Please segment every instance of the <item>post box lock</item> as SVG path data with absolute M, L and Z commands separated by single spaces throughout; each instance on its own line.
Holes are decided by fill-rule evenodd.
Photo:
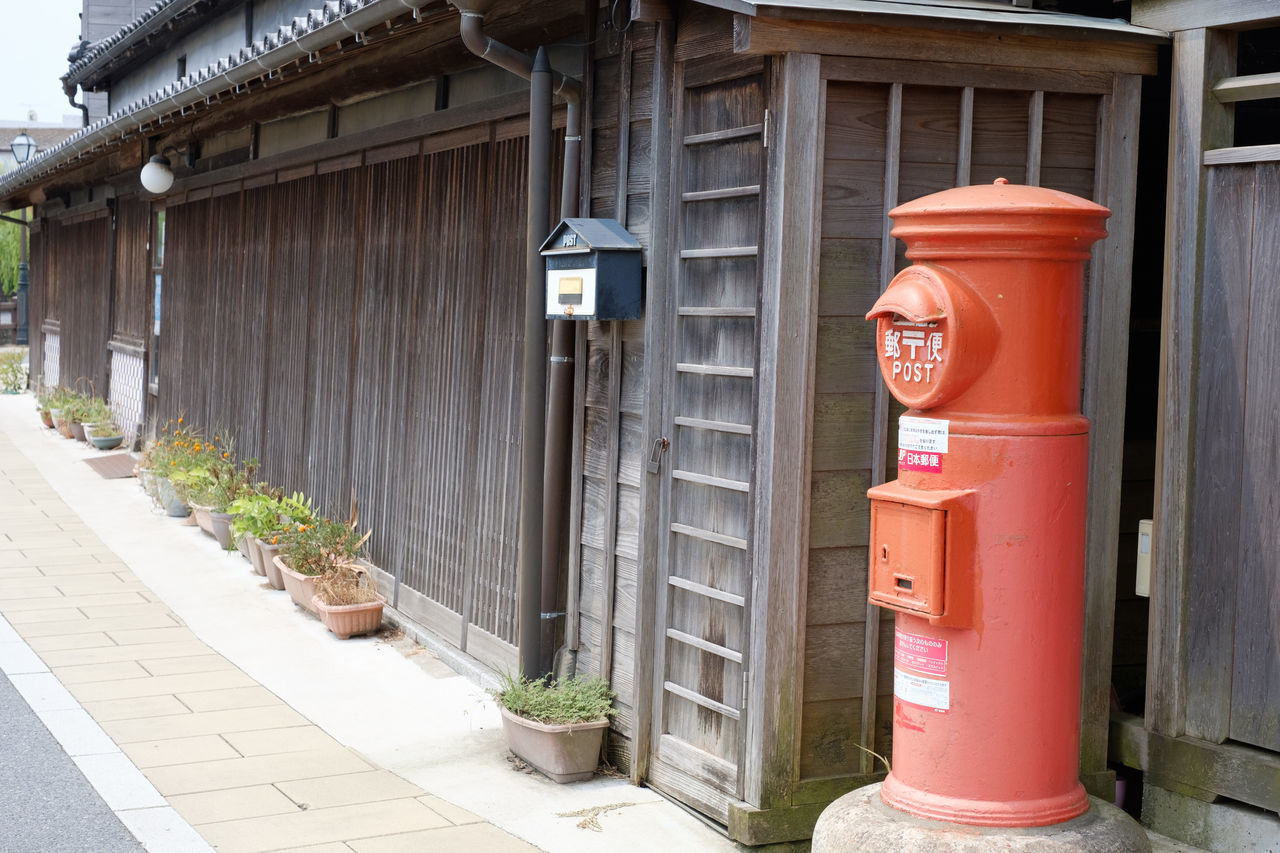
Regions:
M 971 609 L 970 573 L 964 568 L 970 552 L 961 546 L 971 536 L 970 490 L 916 490 L 891 482 L 869 490 L 871 505 L 870 601 L 878 605 L 928 618 L 935 623 L 964 624 Z
M 983 372 L 995 350 L 997 330 L 989 309 L 959 276 L 935 267 L 916 264 L 898 273 L 865 318 L 877 321 L 877 355 L 883 375 L 893 395 L 905 405 L 919 409 L 939 406 L 957 397 Z

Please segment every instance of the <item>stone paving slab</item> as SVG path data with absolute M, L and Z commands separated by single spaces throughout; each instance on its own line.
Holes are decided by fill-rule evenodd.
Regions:
M 95 722 L 85 709 L 50 711 L 48 725 L 86 748 L 134 758 L 142 776 L 181 785 L 173 768 L 346 749 L 367 765 L 336 776 L 371 774 L 367 792 L 323 775 L 255 784 L 251 773 L 231 780 L 248 786 L 168 795 L 165 807 L 132 809 L 121 816 L 128 827 L 168 834 L 185 825 L 197 846 L 156 847 L 191 853 L 213 840 L 222 849 L 281 849 L 329 853 L 379 849 L 476 853 L 510 850 L 718 853 L 738 846 L 654 792 L 605 775 L 571 786 L 513 767 L 501 733 L 501 721 L 481 666 L 426 634 L 418 642 L 397 633 L 340 641 L 280 592 L 267 589 L 238 553 L 224 552 L 201 530 L 157 512 L 133 479 L 104 480 L 83 463 L 98 452 L 40 427 L 29 397 L 0 398 L 0 506 L 16 507 L 8 517 L 0 508 L 0 550 L 12 564 L 0 569 L 0 614 L 78 609 L 80 616 L 17 617 L 23 630 L 52 622 L 172 614 L 176 627 L 124 628 L 30 637 L 0 632 L 0 662 L 65 677 L 69 694 L 100 684 L 90 703 L 169 696 L 184 706 L 182 713 Z M 203 689 L 132 687 L 161 677 L 228 671 L 240 672 L 281 700 L 278 705 L 255 706 L 262 694 L 234 692 L 254 684 Z M 332 817 L 372 811 L 384 816 L 373 826 Z M 579 827 L 583 809 L 605 811 L 593 829 Z M 421 793 L 406 798 L 383 773 L 402 779 Z M 331 805 L 303 807 L 282 790 Z M 46 552 L 82 549 L 82 562 Z M 121 631 L 167 632 L 154 637 Z
M 433 839 L 433 831 L 473 828 L 476 816 L 436 798 L 409 781 L 373 765 L 313 725 L 265 687 L 206 645 L 67 509 L 58 496 L 0 432 L 0 617 L 0 666 L 112 810 L 153 851 L 188 853 L 199 848 L 195 833 L 219 851 L 271 851 L 309 846 L 351 852 L 348 841 L 419 836 L 419 850 L 465 850 L 462 837 Z M 529 851 L 538 849 L 486 824 L 486 844 L 497 850 Z

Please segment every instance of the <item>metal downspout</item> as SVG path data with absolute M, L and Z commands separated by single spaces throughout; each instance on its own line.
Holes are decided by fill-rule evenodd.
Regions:
M 463 43 L 474 55 L 530 81 L 530 122 L 527 280 L 523 384 L 523 441 L 519 554 L 519 644 L 522 675 L 532 679 L 547 675 L 553 667 L 554 623 L 558 601 L 558 575 L 568 471 L 567 460 L 572 418 L 573 361 L 575 329 L 571 321 L 554 322 L 549 370 L 546 350 L 545 271 L 539 248 L 550 231 L 550 97 L 552 90 L 567 100 L 566 145 L 561 194 L 561 217 L 577 216 L 578 180 L 581 144 L 581 83 L 552 70 L 542 47 L 534 60 L 483 33 L 483 11 L 457 5 L 461 13 L 460 32 Z

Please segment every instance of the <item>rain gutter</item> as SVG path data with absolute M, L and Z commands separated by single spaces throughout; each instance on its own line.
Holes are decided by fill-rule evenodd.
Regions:
M 523 426 L 519 552 L 519 647 L 522 675 L 537 679 L 553 671 L 555 619 L 566 614 L 557 611 L 560 552 L 564 527 L 572 416 L 573 364 L 576 330 L 573 321 L 553 320 L 551 354 L 546 354 L 545 268 L 539 250 L 549 231 L 550 100 L 545 87 L 568 102 L 560 210 L 561 218 L 572 218 L 578 215 L 578 177 L 581 152 L 582 83 L 550 68 L 544 47 L 539 49 L 535 59 L 489 37 L 483 30 L 484 1 L 454 2 L 461 14 L 460 33 L 464 44 L 474 55 L 531 82 L 527 259 L 522 419 Z M 568 606 L 572 608 L 576 578 L 569 578 Z M 576 650 L 577 636 L 565 637 L 569 650 Z

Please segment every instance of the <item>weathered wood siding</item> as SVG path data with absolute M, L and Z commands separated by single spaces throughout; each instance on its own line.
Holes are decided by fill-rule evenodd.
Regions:
M 661 430 L 671 443 L 660 469 L 661 506 L 657 539 L 651 783 L 725 823 L 730 804 L 744 796 L 742 768 L 745 744 L 747 659 L 754 566 L 751 557 L 755 409 L 758 360 L 757 320 L 760 298 L 759 262 L 761 190 L 764 180 L 764 62 L 756 57 L 701 56 L 725 31 L 691 27 L 677 38 L 671 173 L 672 211 L 669 291 L 661 314 L 647 318 L 666 329 L 665 351 L 650 360 L 649 368 L 663 375 Z
M 891 612 L 867 607 L 868 485 L 895 477 L 897 404 L 888 405 L 876 367 L 872 325 L 863 318 L 891 276 L 907 265 L 904 245 L 888 237 L 886 212 L 897 204 L 958 185 L 990 182 L 999 176 L 1093 197 L 1099 96 L 1038 91 L 965 88 L 961 79 L 942 85 L 914 85 L 852 80 L 833 63 L 834 78 L 827 84 L 819 286 L 814 381 L 804 683 L 798 776 L 802 779 L 854 774 L 873 768 L 857 741 L 865 718 L 875 723 L 864 744 L 888 756 L 891 725 L 893 623 Z M 876 714 L 864 715 L 864 696 L 868 685 L 875 685 Z M 880 620 L 868 631 L 867 613 Z M 885 408 L 877 415 L 877 392 Z
M 636 623 L 637 584 L 639 579 L 640 493 L 646 450 L 642 427 L 644 400 L 644 319 L 626 322 L 582 324 L 580 335 L 582 422 L 577 543 L 569 559 L 577 561 L 581 580 L 577 594 L 580 611 L 578 673 L 608 678 L 618 695 L 608 746 L 610 761 L 624 771 L 630 770 L 636 723 L 634 671 L 637 631 L 653 629 Z M 654 36 L 652 25 L 637 24 L 613 53 L 596 61 L 591 108 L 591 216 L 619 219 L 645 248 L 645 260 L 649 263 L 651 155 Z
M 1199 314 L 1201 319 L 1197 402 L 1193 417 L 1196 424 L 1190 536 L 1190 591 L 1186 599 L 1188 640 L 1186 734 L 1217 744 L 1230 739 L 1280 753 L 1280 603 L 1280 504 L 1275 487 L 1280 471 L 1276 448 L 1280 443 L 1280 390 L 1273 378 L 1280 360 L 1280 206 L 1280 163 L 1211 167 L 1205 211 L 1205 264 Z
M 153 283 L 149 261 L 149 230 L 151 226 L 150 203 L 135 196 L 117 200 L 115 208 L 115 265 L 112 292 L 112 339 L 125 341 L 142 347 L 148 336 L 148 299 Z
M 201 188 L 168 202 L 159 408 L 162 419 L 184 414 L 189 422 L 235 435 L 238 455 L 259 457 L 263 477 L 290 490 L 302 489 L 330 516 L 344 517 L 356 504 L 361 526 L 374 529 L 369 556 L 399 583 L 399 607 L 486 662 L 514 665 L 520 423 L 519 383 L 524 267 L 526 124 L 518 118 L 406 143 L 332 164 L 311 165 Z
M 105 395 L 112 246 L 111 221 L 107 208 L 46 222 L 43 238 L 47 281 L 57 281 L 46 301 L 44 318 L 57 319 L 61 323 L 60 365 L 61 383 L 85 393 L 93 392 L 100 397 Z

